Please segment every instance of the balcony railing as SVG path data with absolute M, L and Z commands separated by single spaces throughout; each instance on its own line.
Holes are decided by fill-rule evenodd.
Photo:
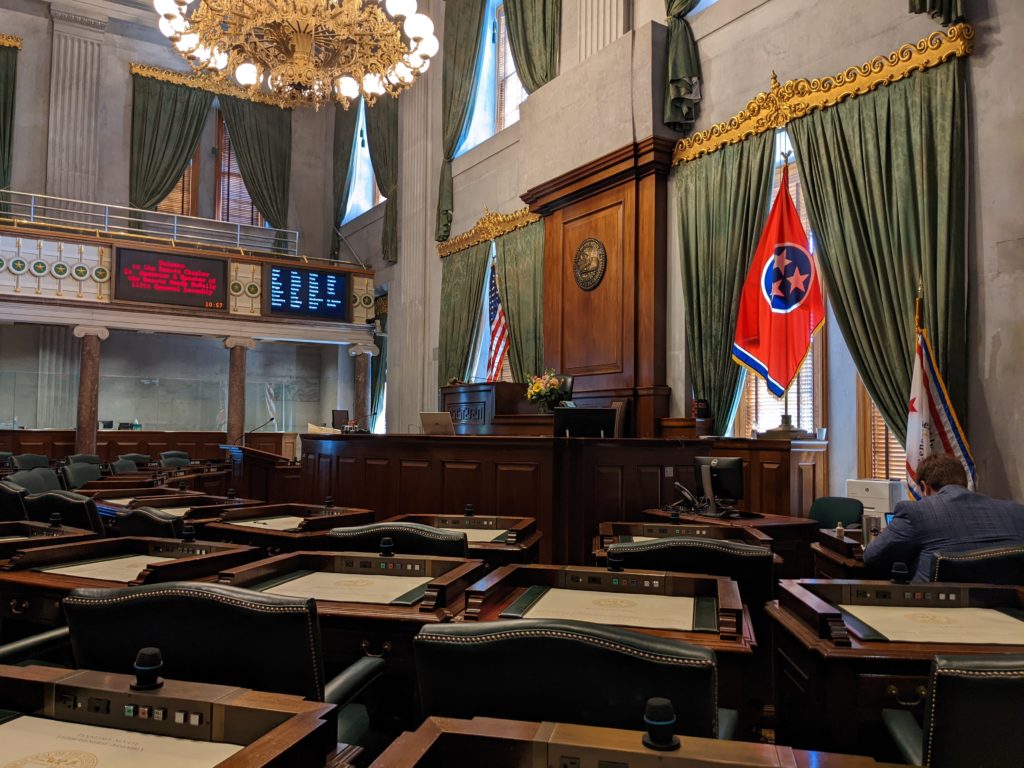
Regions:
M 22 192 L 7 190 L 0 192 L 0 223 L 10 221 L 59 230 L 68 230 L 90 234 L 161 240 L 173 245 L 195 245 L 231 250 L 260 252 L 281 256 L 298 256 L 298 231 L 278 229 L 199 218 Z

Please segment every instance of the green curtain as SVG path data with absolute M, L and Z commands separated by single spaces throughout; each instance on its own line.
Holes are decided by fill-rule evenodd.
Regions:
M 691 28 L 685 16 L 698 4 L 699 0 L 665 0 L 668 19 L 668 28 L 666 50 L 666 80 L 663 123 L 674 131 L 686 133 L 691 130 L 697 118 L 698 104 L 701 99 L 701 71 L 697 45 Z
M 221 94 L 219 101 L 244 184 L 254 204 L 270 225 L 277 229 L 287 228 L 291 158 L 291 111 Z
M 496 280 L 509 332 L 509 361 L 514 380 L 525 383 L 530 375 L 541 374 L 544 369 L 543 344 L 543 314 L 544 224 L 543 219 L 496 239 Z
M 340 247 L 338 229 L 345 214 L 354 166 L 353 160 L 354 154 L 356 127 L 358 120 L 359 102 L 350 105 L 347 110 L 336 104 L 335 113 L 333 144 L 333 218 L 331 222 L 331 257 L 337 259 Z
M 12 179 L 12 147 L 16 70 L 18 48 L 3 45 L 0 49 L 0 190 L 9 189 Z M 8 208 L 8 199 L 5 192 L 0 192 L 0 212 L 6 212 Z
M 731 356 L 737 314 L 742 285 L 767 216 L 773 169 L 774 132 L 768 131 L 682 165 L 676 178 L 680 217 L 680 250 L 686 317 L 686 347 L 695 398 L 708 400 L 717 434 L 725 434 L 741 389 L 741 369 Z
M 478 81 L 477 60 L 482 40 L 482 29 L 486 0 L 448 0 L 445 4 L 442 62 L 443 66 L 442 93 L 442 131 L 443 159 L 441 171 L 435 237 L 436 241 L 445 241 L 450 237 L 453 212 L 454 194 L 451 164 L 468 115 L 473 95 Z
M 477 333 L 482 305 L 483 287 L 491 245 L 489 241 L 443 258 L 442 273 L 438 362 L 438 376 L 439 386 L 445 386 L 450 379 L 466 379 L 473 343 Z
M 386 200 L 381 246 L 383 259 L 389 263 L 396 263 L 398 256 L 398 197 L 397 192 L 399 153 L 398 144 L 398 98 L 384 96 L 378 98 L 374 107 L 366 109 L 366 118 L 369 152 L 378 188 Z
M 913 366 L 915 299 L 920 281 L 923 287 L 923 319 L 954 407 L 964 425 L 966 394 L 966 141 L 967 101 L 964 59 L 956 59 L 789 123 L 788 130 L 794 144 L 812 228 L 818 243 L 818 256 L 836 318 L 866 388 L 891 430 L 904 443 L 906 434 L 907 402 Z
M 911 13 L 928 13 L 941 20 L 942 25 L 947 26 L 953 23 L 964 20 L 964 0 L 909 0 L 909 8 Z
M 380 351 L 378 355 L 371 358 L 371 407 L 370 428 L 372 429 L 384 406 L 384 399 L 387 370 L 387 349 L 388 345 L 387 328 L 387 314 L 377 314 L 376 319 L 380 324 L 380 333 L 374 333 L 374 342 Z M 382 297 L 386 300 L 387 294 Z
M 213 93 L 134 75 L 133 82 L 131 152 L 129 190 L 129 205 L 135 208 L 153 210 L 174 188 L 194 154 L 213 99 Z
M 511 50 L 517 73 L 526 91 L 532 93 L 555 77 L 558 73 L 561 37 L 561 0 L 504 0 L 504 8 Z

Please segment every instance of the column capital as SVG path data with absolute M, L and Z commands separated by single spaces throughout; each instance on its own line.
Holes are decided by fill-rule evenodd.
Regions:
M 256 345 L 255 339 L 244 337 L 237 337 L 231 336 L 224 339 L 223 344 L 225 348 L 230 349 L 237 347 L 241 347 L 250 350 L 254 349 Z
M 83 12 L 81 8 L 51 2 L 49 11 L 56 30 L 75 35 L 97 39 L 101 39 L 107 30 L 108 18 L 104 15 L 93 15 L 88 12 Z
M 92 326 L 81 325 L 73 327 L 73 335 L 78 338 L 83 338 L 87 336 L 96 336 L 101 340 L 105 340 L 109 338 L 109 331 L 106 327 L 100 326 Z
M 375 356 L 379 355 L 380 351 L 378 347 L 374 344 L 354 343 L 349 346 L 348 353 L 351 357 L 357 357 L 361 355 Z

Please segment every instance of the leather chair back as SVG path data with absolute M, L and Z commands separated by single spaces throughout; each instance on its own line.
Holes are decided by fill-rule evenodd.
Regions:
M 174 582 L 117 589 L 76 589 L 63 602 L 77 668 L 131 674 L 138 649 L 151 646 L 161 649 L 164 665 L 162 677 L 233 686 L 300 696 L 319 701 L 324 700 L 324 670 L 315 600 L 269 595 L 235 587 L 189 582 Z
M 974 550 L 963 552 L 938 553 L 934 556 L 931 580 L 946 582 L 1024 585 L 1024 544 Z
M 933 768 L 999 768 L 1024 765 L 1024 731 L 1021 727 L 1021 716 L 1024 711 L 1024 654 L 993 654 L 966 656 L 937 656 L 933 662 L 923 733 L 924 747 L 924 765 Z
M 116 534 L 120 536 L 135 536 L 180 539 L 183 534 L 184 518 L 169 513 L 159 509 L 148 507 L 140 507 L 117 512 L 115 522 Z
M 68 456 L 67 461 L 68 464 L 91 464 L 98 465 L 102 464 L 101 458 L 95 454 L 76 454 Z
M 138 471 L 138 466 L 132 460 L 124 458 L 120 458 L 110 464 L 111 471 L 113 475 L 119 475 L 135 473 Z
M 0 467 L 7 467 L 9 464 L 13 456 L 13 452 L 4 451 L 0 451 Z
M 178 450 L 172 450 L 159 453 L 161 459 L 180 458 L 190 460 L 190 455 L 186 452 Z
M 142 468 L 147 467 L 152 462 L 152 458 L 149 455 L 137 453 L 130 453 L 126 454 L 118 455 L 117 459 L 131 461 L 136 464 L 137 467 Z
M 715 652 L 705 648 L 609 626 L 572 621 L 523 619 L 514 621 L 449 623 L 424 626 L 414 640 L 415 664 L 423 715 L 465 718 L 484 716 L 529 721 L 550 721 L 619 728 L 642 729 L 646 700 L 652 697 L 668 697 L 675 707 L 678 734 L 717 738 L 717 672 Z
M 50 464 L 49 458 L 43 455 L 26 453 L 27 454 L 14 455 L 10 458 L 16 470 L 31 470 L 37 468 L 48 468 Z
M 558 377 L 560 381 L 560 389 L 564 394 L 566 400 L 572 400 L 573 395 L 574 377 L 573 375 L 559 375 Z
M 861 523 L 864 510 L 862 502 L 857 499 L 842 497 L 820 497 L 815 499 L 809 511 L 809 517 L 819 522 L 822 528 L 835 528 L 840 521 L 844 526 Z
M 682 572 L 730 577 L 737 582 L 743 600 L 754 615 L 760 614 L 763 604 L 771 599 L 774 588 L 773 553 L 765 547 L 755 546 L 733 541 L 693 537 L 671 537 L 642 542 L 613 544 L 608 547 L 608 558 L 620 557 L 624 568 Z
M 57 475 L 54 471 L 47 467 L 28 470 L 21 470 L 8 475 L 6 480 L 20 486 L 30 493 L 36 494 L 59 490 L 63 489 Z
M 40 494 L 34 494 L 24 497 L 25 508 L 29 520 L 40 522 L 49 522 L 50 515 L 55 512 L 60 514 L 62 525 L 93 531 L 104 535 L 105 529 L 95 503 L 91 498 L 67 491 L 53 491 Z
M 0 521 L 19 521 L 27 519 L 27 514 L 24 501 L 27 491 L 22 487 L 13 485 L 4 481 L 0 481 Z
M 174 456 L 164 457 L 162 456 L 159 461 L 159 466 L 162 468 L 180 468 L 190 466 L 190 459 Z
M 82 486 L 89 482 L 100 479 L 101 473 L 99 464 L 85 463 L 71 463 L 60 468 L 60 472 L 64 482 L 65 487 L 71 491 Z
M 395 554 L 447 557 L 468 557 L 467 536 L 462 533 L 453 533 L 429 526 L 414 523 L 390 522 L 358 526 L 332 529 L 328 536 L 329 547 L 336 551 L 380 552 L 382 539 L 388 536 L 392 540 Z

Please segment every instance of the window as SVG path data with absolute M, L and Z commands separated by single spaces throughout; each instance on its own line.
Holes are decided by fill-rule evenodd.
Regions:
M 354 140 L 355 144 L 352 160 L 354 164 L 349 186 L 347 207 L 341 223 L 345 224 L 384 201 L 376 183 L 367 141 L 365 102 L 360 100 L 358 106 L 358 115 Z
M 199 148 L 197 147 L 195 154 L 186 166 L 181 177 L 168 195 L 157 206 L 156 210 L 165 213 L 184 216 L 197 216 L 198 198 L 199 158 Z
M 470 150 L 503 129 L 519 121 L 519 106 L 528 97 L 517 74 L 509 43 L 503 3 L 498 0 L 488 0 L 482 32 L 484 36 L 477 65 L 479 75 L 466 126 L 456 152 L 456 157 Z
M 778 426 L 787 407 L 794 427 L 812 432 L 826 422 L 825 394 L 824 390 L 827 373 L 826 351 L 827 347 L 826 326 L 812 338 L 810 350 L 799 371 L 796 379 L 785 398 L 780 399 L 771 394 L 762 378 L 747 371 L 732 431 L 734 436 L 749 437 L 752 431 L 764 431 Z M 785 131 L 779 131 L 776 136 L 775 156 L 776 160 L 771 198 L 773 203 L 781 183 L 784 164 L 782 154 L 789 152 L 789 190 L 807 235 L 811 253 L 815 251 L 814 237 L 811 231 L 795 157 L 788 135 Z
M 217 164 L 215 205 L 216 219 L 232 223 L 259 226 L 266 226 L 265 220 L 253 203 L 243 181 L 231 143 L 229 134 L 222 113 L 217 111 Z
M 858 397 L 857 401 L 859 429 L 858 464 L 858 473 L 861 478 L 885 480 L 906 480 L 906 456 L 904 447 L 885 423 L 878 408 L 875 406 L 858 376 Z

